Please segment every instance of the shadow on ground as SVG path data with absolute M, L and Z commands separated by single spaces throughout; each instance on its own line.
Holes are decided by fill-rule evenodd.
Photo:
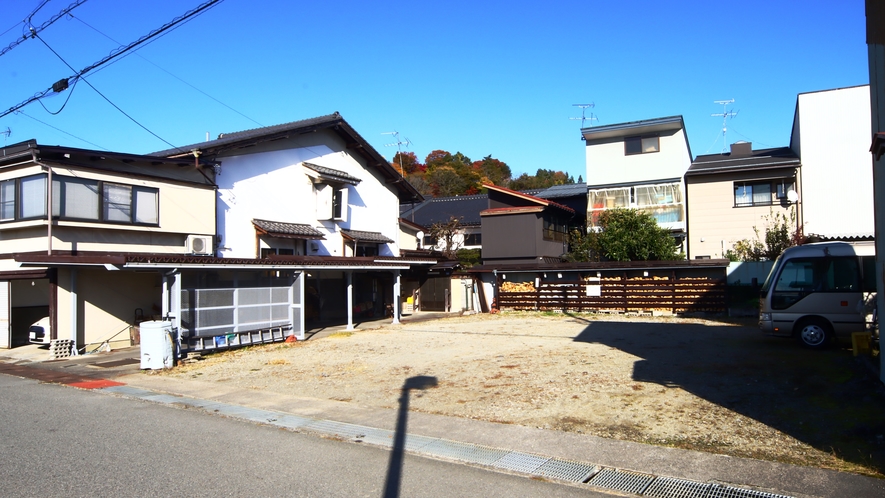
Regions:
M 642 358 L 634 365 L 633 380 L 680 388 L 718 405 L 756 420 L 825 452 L 885 474 L 885 387 L 863 361 L 853 356 L 849 345 L 841 344 L 826 351 L 810 351 L 802 348 L 793 340 L 763 336 L 756 328 L 730 325 L 647 323 L 639 327 L 634 323 L 600 322 L 593 321 L 573 340 L 581 342 L 604 344 Z

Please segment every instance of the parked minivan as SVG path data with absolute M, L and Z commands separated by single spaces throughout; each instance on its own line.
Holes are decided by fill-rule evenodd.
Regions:
M 760 303 L 759 326 L 764 333 L 777 336 L 795 336 L 804 346 L 814 349 L 826 347 L 834 337 L 865 331 L 872 318 L 876 290 L 875 267 L 875 248 L 871 245 L 853 245 L 843 242 L 828 242 L 802 245 L 787 249 L 778 257 L 761 289 Z

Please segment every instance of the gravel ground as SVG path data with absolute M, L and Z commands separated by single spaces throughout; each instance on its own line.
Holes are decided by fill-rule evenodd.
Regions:
M 765 337 L 754 327 L 688 318 L 616 317 L 585 315 L 503 313 L 499 315 L 475 315 L 350 332 L 293 344 L 274 344 L 209 355 L 162 374 L 218 382 L 298 396 L 337 400 L 367 406 L 394 408 L 407 378 L 421 375 L 436 377 L 437 387 L 412 393 L 410 410 L 505 423 L 833 469 L 883 477 L 885 389 L 840 348 L 821 353 L 803 350 L 792 341 Z

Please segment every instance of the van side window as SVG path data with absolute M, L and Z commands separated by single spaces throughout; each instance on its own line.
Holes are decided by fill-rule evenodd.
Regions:
M 860 283 L 860 273 L 857 259 L 853 257 L 830 257 L 822 258 L 793 259 L 786 261 L 776 281 L 771 302 L 772 309 L 786 309 L 813 292 L 859 292 L 861 288 Z

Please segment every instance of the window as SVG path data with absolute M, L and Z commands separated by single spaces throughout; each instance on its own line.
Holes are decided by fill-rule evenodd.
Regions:
M 820 292 L 859 292 L 861 288 L 860 270 L 857 258 L 833 257 L 831 258 L 817 258 L 793 259 L 786 262 L 780 272 L 774 285 L 774 290 L 772 294 L 772 309 L 786 309 L 810 294 Z
M 261 248 L 260 253 L 260 259 L 267 259 L 271 254 L 280 255 L 294 255 L 294 250 L 290 248 L 286 249 L 287 248 Z
M 638 136 L 634 137 L 627 137 L 625 140 L 625 155 L 631 155 L 655 152 L 659 152 L 660 148 L 659 140 L 659 136 Z
M 566 241 L 566 225 L 562 220 L 554 217 L 545 217 L 543 221 L 543 240 L 560 241 Z
M 683 208 L 682 189 L 679 182 L 671 183 L 593 190 L 588 192 L 588 209 L 590 217 L 589 222 L 592 227 L 598 226 L 601 213 L 607 209 L 620 208 L 634 208 L 642 210 L 652 215 L 658 223 L 678 223 L 683 221 Z
M 19 211 L 21 219 L 37 218 L 46 216 L 46 176 L 44 175 L 29 177 L 20 179 L 20 200 Z
M 481 239 L 481 233 L 475 233 L 471 234 L 466 234 L 464 237 L 464 246 L 478 246 L 482 244 Z
M 378 244 L 373 244 L 369 244 L 361 245 L 357 244 L 355 251 L 355 256 L 360 257 L 371 257 L 378 256 Z
M 99 220 L 99 207 L 98 182 L 73 178 L 53 177 L 53 217 L 70 219 Z
M 15 190 L 16 185 L 15 180 L 8 180 L 0 182 L 0 220 L 15 220 Z
M 792 179 L 784 179 L 780 180 L 773 180 L 753 182 L 736 182 L 734 185 L 734 207 L 763 206 L 770 206 L 777 202 L 787 201 L 787 192 L 794 189 L 794 183 Z
M 58 219 L 150 225 L 159 225 L 158 199 L 160 190 L 154 188 L 123 185 L 63 176 L 54 176 L 52 182 L 52 217 Z M 0 181 L 0 220 L 46 218 L 47 175 L 38 175 L 14 180 Z
M 326 220 L 347 221 L 348 191 L 346 186 L 339 187 L 327 184 L 318 184 L 315 186 L 317 209 L 317 220 Z

